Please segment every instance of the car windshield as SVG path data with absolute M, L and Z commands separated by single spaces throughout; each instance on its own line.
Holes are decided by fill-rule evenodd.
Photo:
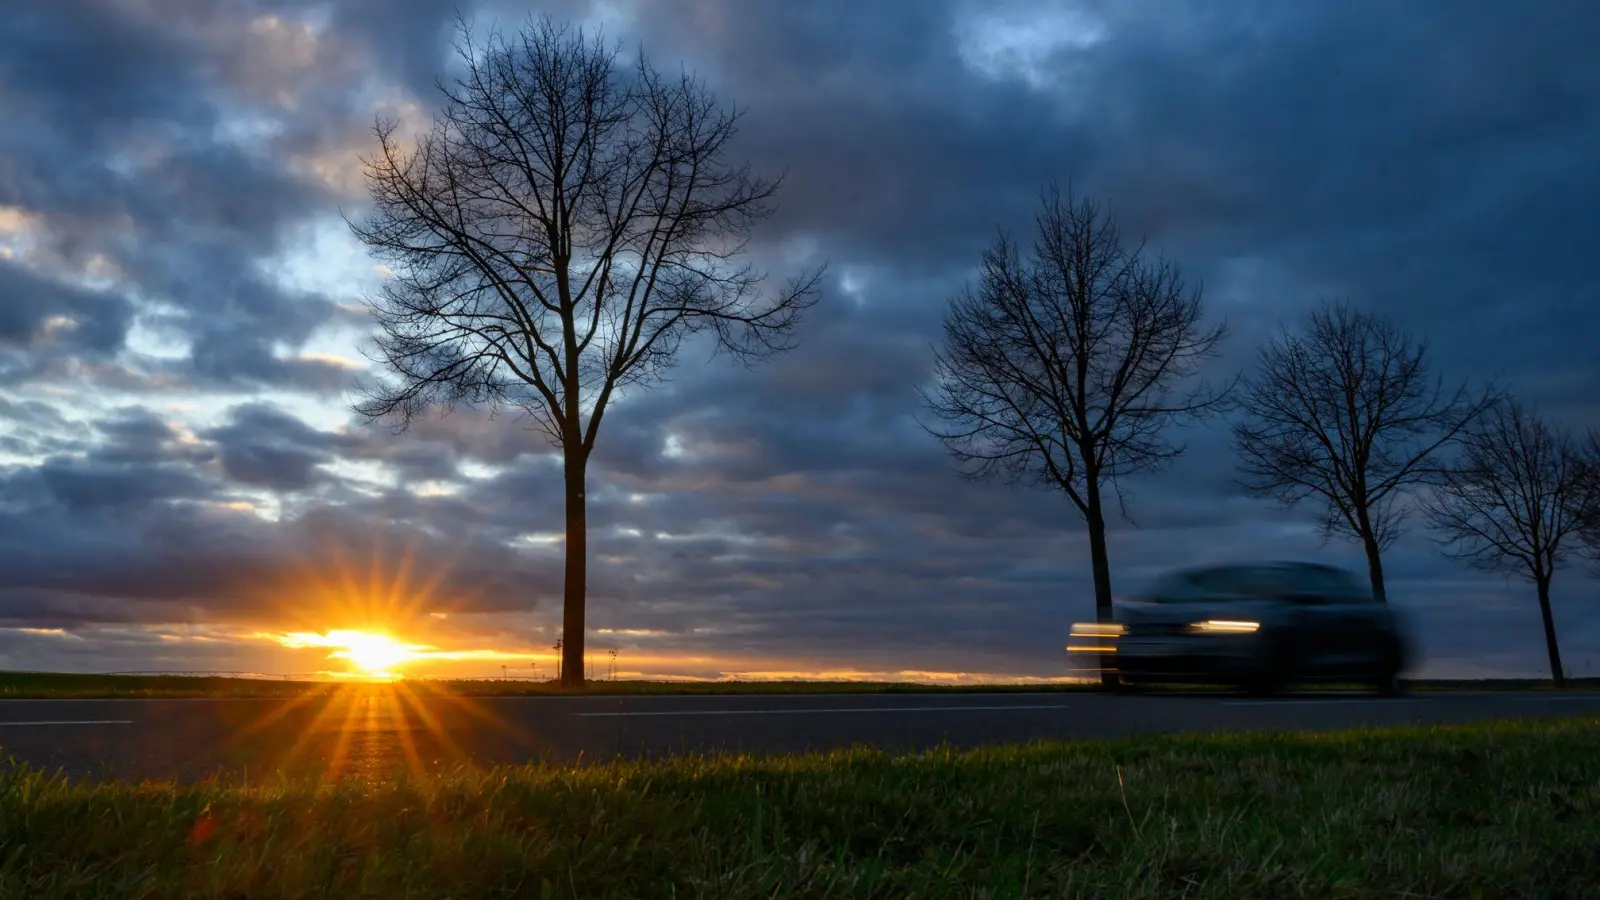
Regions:
M 1356 579 L 1343 570 L 1319 565 L 1267 565 L 1263 566 L 1229 566 L 1172 573 L 1157 580 L 1146 594 L 1146 600 L 1164 603 L 1201 601 L 1221 595 L 1260 597 L 1278 597 L 1307 594 L 1356 600 L 1369 596 Z
M 1299 592 L 1316 594 L 1344 599 L 1357 600 L 1370 597 L 1370 592 L 1350 573 L 1336 568 L 1320 566 L 1305 566 L 1297 568 L 1293 575 L 1293 583 Z
M 1208 594 L 1207 587 L 1198 579 L 1201 573 L 1189 572 L 1181 572 L 1165 575 L 1158 579 L 1146 593 L 1145 600 L 1164 603 L 1197 601 L 1205 599 Z

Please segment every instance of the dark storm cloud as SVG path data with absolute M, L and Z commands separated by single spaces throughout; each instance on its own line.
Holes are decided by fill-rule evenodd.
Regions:
M 269 16 L 275 5 L 160 4 L 107 0 L 91 4 L 31 4 L 8 13 L 6 35 L 0 39 L 0 80 L 8 125 L 0 139 L 0 204 L 27 215 L 33 256 L 50 269 L 73 274 L 98 261 L 112 283 L 103 296 L 20 280 L 9 264 L 0 281 L 0 299 L 6 309 L 0 336 L 14 339 L 53 312 L 74 312 L 84 352 L 108 358 L 120 350 L 138 298 L 146 313 L 165 306 L 165 324 L 178 340 L 194 344 L 193 366 L 181 377 L 247 388 L 263 384 L 327 392 L 346 383 L 341 371 L 275 359 L 276 345 L 300 346 L 318 326 L 342 318 L 331 298 L 289 291 L 262 278 L 260 263 L 285 249 L 288 229 L 311 215 L 331 215 L 339 196 L 291 163 L 351 134 L 351 118 L 360 106 L 349 95 L 364 75 L 340 49 Z M 60 368 L 23 365 L 34 379 L 60 374 Z M 339 99 L 332 107 L 317 100 L 328 95 Z
M 0 345 L 35 347 L 46 342 L 55 345 L 52 349 L 94 354 L 113 353 L 120 348 L 131 317 L 132 307 L 123 297 L 79 288 L 42 278 L 15 264 L 0 261 Z M 65 324 L 52 327 L 55 318 L 66 319 Z
M 204 322 L 195 328 L 195 341 L 185 365 L 167 367 L 167 371 L 180 377 L 189 375 L 210 386 L 245 391 L 264 388 L 284 388 L 318 395 L 336 403 L 339 393 L 352 385 L 352 371 L 341 363 L 313 358 L 285 358 L 273 353 L 273 338 L 247 323 Z
M 1600 13 L 1592 5 L 1555 2 L 1522 9 L 1492 3 L 1283 5 L 1258 20 L 1211 31 L 1151 26 L 1126 35 L 1092 65 L 1106 78 L 1140 72 L 1104 98 L 1105 113 L 1115 103 L 1130 135 L 1161 135 L 1154 141 L 1127 141 L 1106 181 L 1110 195 L 1132 212 L 1171 204 L 1161 172 L 1186 171 L 1218 195 L 1234 198 L 1228 213 L 1161 229 L 1174 240 L 1271 260 L 1306 282 L 1392 314 L 1409 326 L 1434 334 L 1441 361 L 1459 374 L 1505 375 L 1519 387 L 1554 362 L 1571 364 L 1590 379 L 1600 376 L 1600 366 L 1581 338 L 1597 323 L 1586 299 L 1600 273 L 1585 212 L 1600 195 L 1600 174 L 1577 162 L 1600 137 L 1600 62 L 1581 48 L 1600 25 Z M 1291 315 L 1311 297 L 1256 298 L 1272 315 Z M 1464 315 L 1498 325 L 1451 336 L 1437 332 Z M 1268 32 L 1254 39 L 1238 25 Z
M 314 432 L 297 419 L 266 406 L 250 406 L 234 409 L 231 423 L 206 432 L 203 436 L 218 444 L 221 467 L 229 478 L 242 484 L 280 491 L 300 490 L 310 487 L 316 477 L 316 467 L 332 458 Z
M 1427 334 L 1448 377 L 1498 375 L 1574 427 L 1597 425 L 1600 260 L 1588 219 L 1600 196 L 1591 150 L 1600 140 L 1599 8 L 1583 3 L 1192 3 L 1159 11 L 1121 3 L 620 2 L 612 36 L 637 41 L 669 72 L 682 60 L 748 111 L 737 144 L 762 172 L 788 171 L 779 214 L 757 231 L 759 263 L 785 275 L 787 254 L 809 241 L 836 266 L 797 350 L 749 372 L 688 347 L 668 384 L 623 398 L 607 417 L 590 473 L 592 624 L 653 632 L 638 647 L 703 654 L 1058 674 L 1065 624 L 1093 610 L 1082 526 L 1062 496 L 961 482 L 914 418 L 941 312 L 1000 225 L 1024 237 L 1045 181 L 1070 180 L 1120 213 L 1126 233 L 1178 262 L 1235 332 L 1217 374 L 1246 363 L 1265 333 L 1335 293 Z M 432 108 L 453 6 L 445 3 L 125 3 L 30 5 L 9 19 L 0 64 L 0 203 L 26 216 L 47 274 L 0 262 L 0 384 L 82 382 L 171 399 L 193 384 L 229 393 L 227 414 L 185 432 L 152 411 L 63 412 L 41 399 L 0 396 L 0 449 L 16 457 L 0 485 L 0 620 L 46 628 L 284 615 L 288 576 L 407 554 L 445 580 L 435 599 L 459 611 L 520 611 L 500 633 L 531 639 L 552 622 L 560 582 L 561 468 L 528 422 L 467 411 L 425 418 L 401 436 L 377 424 L 324 432 L 248 395 L 264 387 L 299 389 L 334 405 L 349 373 L 334 363 L 282 354 L 348 314 L 321 295 L 286 288 L 264 267 L 308 217 L 360 205 L 359 184 L 314 174 L 357 153 L 384 82 Z M 1183 434 L 1190 450 L 1167 475 L 1130 481 L 1129 514 L 1111 535 L 1116 591 L 1126 593 L 1170 566 L 1252 557 L 1320 556 L 1361 568 L 1357 548 L 1320 542 L 1311 514 L 1240 497 L 1224 428 Z M 1479 577 L 1440 557 L 1419 528 L 1390 552 L 1391 593 L 1421 621 L 1430 658 L 1536 672 L 1539 625 L 1524 585 Z M 1574 664 L 1600 639 L 1594 585 L 1570 571 L 1556 589 Z M 194 346 L 185 360 L 115 362 L 137 310 L 144 324 Z M 531 5 L 501 1 L 468 8 L 476 23 L 515 27 Z M 1078 32 L 1049 49 L 1053 16 L 1074 11 Z M 113 272 L 104 293 L 79 287 L 90 270 Z M 577 0 L 531 8 L 582 17 Z M 278 520 L 227 507 L 278 504 Z M 1008 50 L 984 44 L 1000 35 L 1032 41 Z M 1019 27 L 987 29 L 994 16 L 1013 16 Z M 314 40 L 296 22 L 322 17 Z
M 68 517 L 135 516 L 151 506 L 165 501 L 207 499 L 216 491 L 200 469 L 211 456 L 209 449 L 185 445 L 171 426 L 142 409 L 124 409 L 92 429 L 63 427 L 55 451 L 36 465 L 0 469 L 0 500 L 8 514 L 14 515 L 12 538 L 43 540 L 43 534 L 28 535 L 27 517 L 36 513 L 60 513 Z
M 271 523 L 235 508 L 257 498 L 239 489 L 268 487 L 284 498 L 317 485 L 314 468 L 349 439 L 310 430 L 297 420 L 258 404 L 235 409 L 229 423 L 187 441 L 157 419 L 131 411 L 99 427 L 99 442 L 84 441 L 73 456 L 55 456 L 36 466 L 15 467 L 0 480 L 0 620 L 37 627 L 66 627 L 79 624 L 227 620 L 269 622 L 302 614 L 334 616 L 342 609 L 319 594 L 329 589 L 356 604 L 389 595 L 396 579 L 410 571 L 401 593 L 416 604 L 397 613 L 463 609 L 480 612 L 538 603 L 555 570 L 470 534 L 473 510 L 409 496 L 361 497 L 358 504 L 314 506 Z
M 832 0 L 805 4 L 753 4 L 693 2 L 677 6 L 637 4 L 636 34 L 647 37 L 646 53 L 663 62 L 682 53 L 730 101 L 747 110 L 738 144 L 765 173 L 788 172 L 778 228 L 817 239 L 834 259 L 948 271 L 970 266 L 975 241 L 1029 207 L 1043 181 L 1084 168 L 1103 153 L 1096 131 L 1080 127 L 1020 81 L 977 78 L 962 63 L 954 37 L 953 4 L 910 2 L 867 4 Z
M 380 460 L 395 469 L 403 482 L 448 481 L 458 478 L 457 455 L 449 448 L 419 440 L 397 440 L 373 428 L 331 433 L 314 429 L 300 419 L 270 404 L 256 402 L 238 405 L 229 410 L 227 423 L 201 432 L 200 436 L 216 446 L 223 473 L 235 482 L 278 491 L 299 491 L 327 481 L 331 477 L 317 468 L 342 458 Z

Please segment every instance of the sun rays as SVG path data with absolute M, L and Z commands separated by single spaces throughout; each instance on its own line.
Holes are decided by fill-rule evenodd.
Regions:
M 345 533 L 329 525 L 283 570 L 257 584 L 250 594 L 263 622 L 281 623 L 279 628 L 255 631 L 248 636 L 294 650 L 327 649 L 323 658 L 336 664 L 318 675 L 379 681 L 411 676 L 434 664 L 473 661 L 523 667 L 549 658 L 547 652 L 514 652 L 459 645 L 478 638 L 455 627 L 450 614 L 474 608 L 484 597 L 505 587 L 460 574 L 457 567 L 466 549 L 466 541 L 426 540 L 375 532 Z
M 482 700 L 458 696 L 424 683 L 392 681 L 339 685 L 274 704 L 237 726 L 227 740 L 235 747 L 267 745 L 273 749 L 262 761 L 270 770 L 315 775 L 332 780 L 353 777 L 369 781 L 412 775 L 474 762 L 463 746 L 518 746 L 534 749 L 546 743 L 537 732 L 493 712 Z
M 456 575 L 457 564 L 466 549 L 464 543 L 426 542 L 415 536 L 403 539 L 388 534 L 365 532 L 349 535 L 329 526 L 287 568 L 255 588 L 260 611 L 287 627 L 273 637 L 289 647 L 328 647 L 360 673 L 384 672 L 436 649 L 424 644 L 412 644 L 396 635 L 414 636 L 464 606 L 470 607 L 490 587 Z

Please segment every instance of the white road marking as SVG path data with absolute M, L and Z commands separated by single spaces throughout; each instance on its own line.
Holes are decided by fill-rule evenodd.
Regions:
M 1351 704 L 1374 705 L 1389 703 L 1402 703 L 1423 702 L 1422 698 L 1337 698 L 1321 699 L 1314 699 L 1225 701 L 1223 705 L 1232 706 L 1267 706 Z
M 671 700 L 676 701 L 714 701 L 775 698 L 803 700 L 874 697 L 880 694 L 864 692 L 820 693 L 801 692 L 797 693 L 648 694 L 465 694 L 419 695 L 425 699 L 492 701 L 586 701 L 590 702 Z M 12 704 L 160 703 L 280 702 L 310 698 L 317 699 L 317 694 L 296 694 L 273 697 L 233 697 L 227 696 L 205 697 L 74 697 L 60 698 L 38 697 L 0 698 L 0 706 Z M 925 696 L 966 696 L 970 697 L 1051 695 L 1059 692 L 1042 691 L 1038 692 L 1014 692 L 946 694 L 928 691 Z M 335 694 L 320 695 L 331 699 Z
M 969 706 L 862 707 L 856 708 L 739 709 L 717 710 L 633 711 L 579 712 L 574 716 L 585 717 L 708 716 L 775 715 L 925 712 L 1004 711 L 1019 710 L 1063 710 L 1071 708 L 1066 705 L 1020 705 Z
M 60 720 L 58 721 L 0 721 L 0 727 L 29 727 L 52 726 L 90 725 L 129 725 L 134 724 L 132 720 Z
M 1063 695 L 1098 695 L 1097 691 L 1067 691 L 1041 690 L 1037 691 L 924 691 L 890 692 L 847 691 L 841 692 L 751 692 L 660 694 L 639 693 L 553 694 L 457 695 L 459 699 L 504 700 L 559 700 L 605 702 L 618 701 L 641 702 L 662 700 L 681 701 L 713 701 L 783 699 L 792 700 L 826 700 L 846 698 L 871 699 L 885 696 L 983 698 L 998 697 L 1037 697 Z
M 1520 696 L 1516 699 L 1526 702 L 1557 701 L 1588 701 L 1593 702 L 1600 701 L 1600 694 L 1564 694 L 1538 695 Z

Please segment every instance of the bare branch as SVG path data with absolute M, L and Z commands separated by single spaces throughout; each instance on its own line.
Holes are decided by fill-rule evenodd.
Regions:
M 1509 399 L 1499 403 L 1462 433 L 1460 459 L 1445 471 L 1431 492 L 1421 494 L 1418 502 L 1439 534 L 1439 541 L 1446 554 L 1488 571 L 1507 571 L 1543 583 L 1566 561 L 1570 540 L 1578 528 L 1578 510 L 1582 488 L 1582 464 L 1575 443 L 1568 434 L 1553 427 L 1518 402 Z
M 1404 532 L 1404 506 L 1397 501 L 1413 486 L 1438 483 L 1443 473 L 1437 456 L 1496 400 L 1493 390 L 1472 394 L 1465 385 L 1449 391 L 1431 372 L 1425 344 L 1403 333 L 1388 320 L 1338 302 L 1321 305 L 1299 332 L 1286 329 L 1260 352 L 1256 374 L 1243 385 L 1240 400 L 1245 416 L 1233 429 L 1246 489 L 1289 506 L 1310 500 L 1320 506 L 1324 538 L 1345 534 L 1361 542 L 1367 554 L 1375 596 L 1385 600 L 1380 553 Z
M 477 42 L 463 20 L 455 48 L 464 74 L 440 88 L 443 104 L 431 127 L 406 150 L 392 121 L 377 122 L 378 153 L 364 163 L 375 213 L 350 228 L 392 272 L 370 304 L 379 328 L 375 357 L 397 379 L 369 387 L 363 414 L 397 418 L 401 427 L 430 405 L 515 405 L 530 413 L 552 443 L 587 458 L 617 387 L 652 384 L 670 368 L 683 339 L 701 330 L 715 334 L 719 348 L 748 362 L 791 347 L 800 316 L 815 301 L 820 267 L 773 294 L 762 293 L 763 276 L 739 261 L 755 222 L 769 215 L 781 180 L 760 178 L 726 158 L 739 117 L 690 74 L 666 78 L 642 58 L 630 68 L 619 67 L 618 48 L 544 16 L 509 37 L 495 30 Z

